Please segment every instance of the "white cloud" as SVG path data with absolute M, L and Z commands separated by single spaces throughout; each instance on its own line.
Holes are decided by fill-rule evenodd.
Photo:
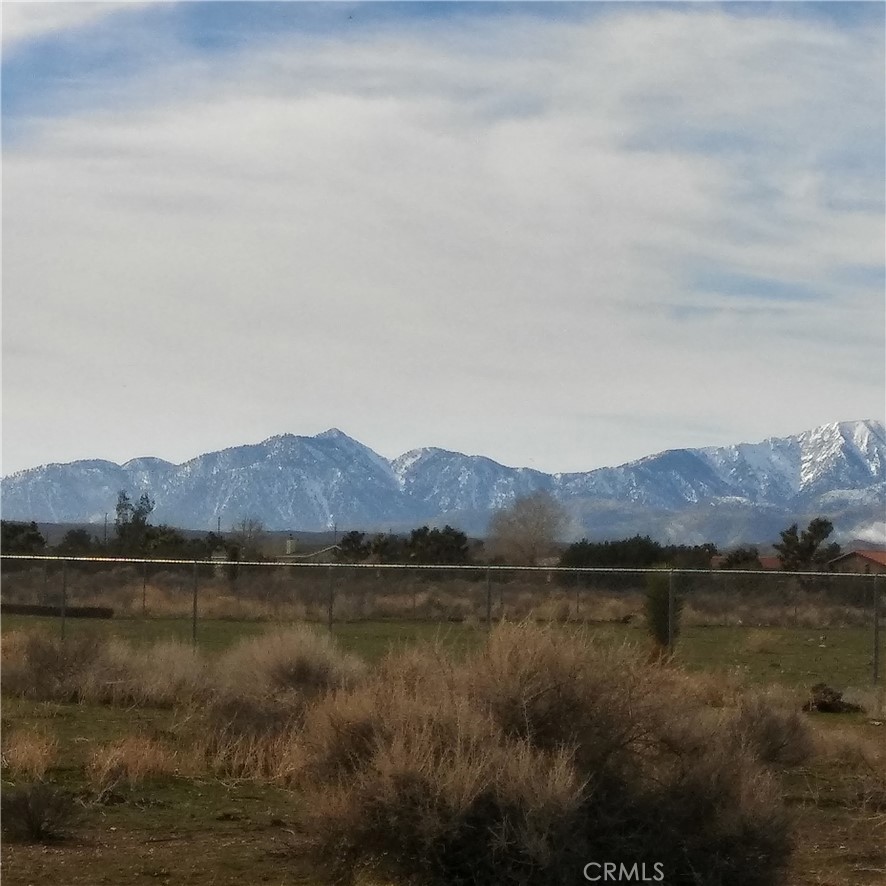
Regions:
M 29 40 L 96 24 L 102 19 L 124 10 L 131 10 L 151 4 L 137 0 L 127 0 L 123 2 L 82 2 L 75 0 L 68 2 L 34 2 L 30 0 L 5 0 L 0 6 L 0 24 L 2 28 L 2 47 L 7 51 Z
M 882 291 L 839 281 L 839 267 L 883 264 L 883 209 L 868 205 L 871 173 L 832 160 L 843 149 L 883 151 L 874 114 L 882 114 L 882 41 L 803 22 L 734 17 L 723 11 L 640 12 L 627 7 L 588 25 L 489 22 L 469 35 L 452 25 L 435 33 L 287 42 L 214 60 L 184 57 L 133 84 L 130 106 L 53 120 L 7 150 L 4 170 L 5 470 L 58 458 L 155 454 L 174 459 L 288 430 L 307 434 L 335 424 L 391 456 L 414 445 L 442 445 L 553 470 L 576 470 L 625 460 L 659 448 L 755 438 L 881 410 L 883 333 Z M 812 287 L 817 298 L 794 302 L 693 286 L 699 268 Z

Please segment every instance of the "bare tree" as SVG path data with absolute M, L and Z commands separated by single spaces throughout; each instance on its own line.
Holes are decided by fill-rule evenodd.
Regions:
M 540 491 L 515 500 L 513 504 L 494 513 L 490 520 L 487 536 L 487 548 L 492 555 L 514 565 L 537 565 L 540 559 L 553 553 L 557 542 L 567 527 L 568 519 L 565 508 L 547 492 Z
M 267 536 L 263 522 L 255 517 L 244 517 L 234 527 L 231 539 L 239 548 L 239 559 L 248 560 L 262 559 L 263 551 Z

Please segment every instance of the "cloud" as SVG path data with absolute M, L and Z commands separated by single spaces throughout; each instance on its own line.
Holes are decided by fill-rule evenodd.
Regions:
M 2 24 L 2 44 L 4 53 L 35 39 L 58 34 L 93 25 L 107 17 L 123 11 L 130 11 L 150 4 L 133 0 L 126 2 L 43 2 L 27 2 L 23 0 L 5 0 L 0 11 L 0 20 Z
M 5 151 L 4 326 L 5 447 L 9 469 L 64 456 L 155 454 L 174 459 L 288 430 L 310 433 L 335 424 L 389 455 L 430 443 L 551 470 L 576 470 L 627 460 L 663 447 L 752 439 L 882 410 L 883 281 L 870 271 L 883 266 L 883 39 L 873 26 L 842 30 L 821 22 L 734 15 L 727 10 L 624 8 L 583 21 L 546 21 L 517 13 L 475 22 L 383 24 L 363 34 L 289 32 L 212 55 L 171 37 L 162 65 L 135 68 L 123 92 L 85 71 L 75 111 L 37 120 Z M 77 391 L 77 410 L 65 398 L 67 384 Z

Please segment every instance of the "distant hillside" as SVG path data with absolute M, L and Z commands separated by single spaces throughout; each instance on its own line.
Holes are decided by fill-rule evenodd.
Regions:
M 672 450 L 615 467 L 580 473 L 547 474 L 525 468 L 506 467 L 490 459 L 433 448 L 417 449 L 389 461 L 335 428 L 313 437 L 287 435 L 199 456 L 180 465 L 143 457 L 121 465 L 95 460 L 46 465 L 4 477 L 1 485 L 3 518 L 54 522 L 102 524 L 106 513 L 112 514 L 120 488 L 135 496 L 147 491 L 157 502 L 153 520 L 204 531 L 215 528 L 219 519 L 227 530 L 245 515 L 259 517 L 269 529 L 294 531 L 403 530 L 425 523 L 455 525 L 470 533 L 483 535 L 491 512 L 532 491 L 546 490 L 564 503 L 572 517 L 571 534 L 599 538 L 623 537 L 639 532 L 663 541 L 734 543 L 771 541 L 786 524 L 824 514 L 832 519 L 841 540 L 856 538 L 869 544 L 886 542 L 886 432 L 881 421 L 836 422 L 793 436 L 731 446 Z

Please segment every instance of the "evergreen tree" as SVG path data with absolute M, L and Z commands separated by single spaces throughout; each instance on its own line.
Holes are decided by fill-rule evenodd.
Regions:
M 30 523 L 4 520 L 0 524 L 0 548 L 4 554 L 42 554 L 46 546 L 46 541 L 35 522 Z
M 391 533 L 376 535 L 370 543 L 370 557 L 376 563 L 383 564 L 407 562 L 406 542 L 403 537 Z
M 115 520 L 116 544 L 119 553 L 129 556 L 138 556 L 145 553 L 148 519 L 154 508 L 154 501 L 146 494 L 142 495 L 137 504 L 134 504 L 125 490 L 121 490 L 118 495 Z
M 98 553 L 99 541 L 88 530 L 81 528 L 68 530 L 55 550 L 56 555 L 81 556 L 87 556 Z
M 781 563 L 781 568 L 786 571 L 804 571 L 821 569 L 832 559 L 840 555 L 840 546 L 835 543 L 824 546 L 824 541 L 833 533 L 833 525 L 829 519 L 817 517 L 811 521 L 806 529 L 800 532 L 796 523 L 780 533 L 781 542 L 774 545 Z
M 727 553 L 720 565 L 721 569 L 731 569 L 758 570 L 763 567 L 759 559 L 759 553 L 757 548 L 753 546 L 742 546 Z
M 413 530 L 406 545 L 409 562 L 426 565 L 463 565 L 469 562 L 469 550 L 466 534 L 447 525 L 442 529 L 429 529 L 428 525 Z
M 339 543 L 339 547 L 336 553 L 336 558 L 339 562 L 354 563 L 365 561 L 371 554 L 371 544 L 365 540 L 365 534 L 357 531 L 352 531 L 345 534 Z

